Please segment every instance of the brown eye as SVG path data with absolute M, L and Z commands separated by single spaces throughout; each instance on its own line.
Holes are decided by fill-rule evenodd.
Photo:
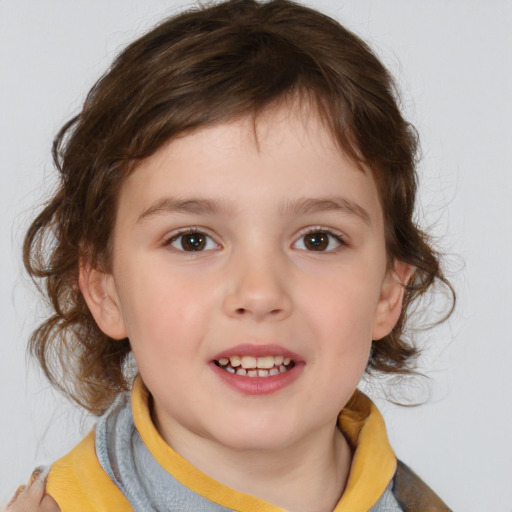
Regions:
M 316 231 L 311 231 L 301 236 L 294 245 L 295 249 L 320 252 L 329 252 L 334 250 L 344 244 L 344 243 L 340 236 L 334 234 L 328 231 L 314 230 Z
M 322 232 L 318 232 L 316 233 L 310 233 L 304 236 L 304 244 L 307 249 L 313 251 L 325 251 L 329 244 L 329 237 L 326 233 Z
M 197 252 L 219 248 L 218 246 L 211 237 L 201 232 L 192 231 L 179 234 L 171 239 L 169 243 L 170 246 L 180 251 L 191 252 Z
M 189 233 L 181 237 L 181 245 L 184 251 L 199 251 L 203 250 L 206 244 L 206 238 L 203 234 L 199 233 Z

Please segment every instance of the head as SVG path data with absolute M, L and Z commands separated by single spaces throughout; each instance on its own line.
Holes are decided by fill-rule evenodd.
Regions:
M 397 104 L 397 93 L 391 76 L 363 41 L 333 20 L 313 10 L 282 0 L 262 4 L 253 0 L 234 0 L 178 15 L 162 23 L 125 49 L 88 95 L 81 113 L 62 128 L 54 143 L 54 159 L 61 176 L 58 190 L 27 232 L 24 250 L 25 264 L 32 277 L 44 279 L 47 294 L 55 313 L 34 332 L 31 345 L 49 378 L 66 393 L 94 413 L 101 413 L 130 382 L 125 369 L 131 354 L 130 341 L 120 333 L 104 333 L 95 320 L 78 285 L 81 269 L 95 269 L 107 275 L 112 272 L 115 249 L 113 241 L 123 189 L 131 177 L 144 171 L 145 164 L 172 143 L 198 133 L 239 122 L 250 123 L 258 141 L 258 127 L 274 113 L 286 111 L 311 112 L 356 173 L 372 178 L 382 217 L 386 268 L 390 273 L 401 265 L 405 270 L 396 274 L 403 288 L 400 309 L 390 330 L 372 342 L 366 370 L 393 373 L 409 373 L 417 349 L 402 336 L 409 306 L 437 280 L 443 280 L 437 257 L 413 219 L 416 191 L 416 159 L 417 141 L 415 131 L 403 118 Z

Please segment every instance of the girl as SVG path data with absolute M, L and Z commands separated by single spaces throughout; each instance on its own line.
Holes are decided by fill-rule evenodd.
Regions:
M 364 371 L 403 374 L 411 371 L 417 349 L 403 335 L 408 308 L 437 281 L 448 285 L 426 236 L 414 222 L 416 136 L 397 108 L 393 80 L 365 43 L 327 16 L 288 1 L 231 0 L 169 18 L 126 49 L 89 93 L 81 114 L 65 125 L 55 140 L 54 159 L 60 173 L 59 189 L 28 230 L 23 251 L 28 274 L 43 281 L 55 311 L 33 334 L 30 345 L 51 383 L 100 418 L 94 430 L 70 453 L 52 465 L 43 485 L 40 475 L 11 502 L 10 511 L 39 506 L 43 510 L 209 510 L 264 511 L 448 510 L 447 506 L 392 453 L 378 409 L 356 387 Z

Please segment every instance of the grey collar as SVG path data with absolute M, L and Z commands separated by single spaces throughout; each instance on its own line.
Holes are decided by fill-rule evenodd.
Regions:
M 146 447 L 135 427 L 129 395 L 125 394 L 120 397 L 99 420 L 96 427 L 95 450 L 101 466 L 129 502 L 135 512 L 237 512 L 218 504 L 198 494 L 179 482 L 161 466 Z M 369 512 L 401 512 L 402 510 L 393 496 L 391 483 L 377 503 Z

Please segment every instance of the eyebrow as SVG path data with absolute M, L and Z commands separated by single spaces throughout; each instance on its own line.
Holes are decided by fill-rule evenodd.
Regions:
M 358 204 L 343 197 L 329 197 L 325 198 L 304 198 L 287 202 L 280 208 L 280 214 L 297 215 L 328 211 L 335 211 L 354 215 L 364 221 L 367 225 L 371 226 L 371 218 L 368 212 Z
M 203 198 L 181 198 L 165 197 L 156 201 L 138 217 L 137 223 L 143 222 L 154 216 L 170 213 L 186 213 L 200 215 L 214 215 L 236 216 L 238 209 L 234 204 L 228 201 Z M 324 198 L 301 198 L 284 202 L 279 206 L 279 215 L 294 216 L 327 211 L 336 211 L 356 216 L 371 227 L 371 217 L 364 208 L 354 202 L 342 197 L 328 197 Z
M 154 216 L 169 213 L 185 213 L 201 215 L 216 214 L 224 214 L 228 216 L 235 216 L 237 212 L 236 206 L 226 201 L 215 200 L 203 198 L 188 198 L 188 199 L 168 197 L 164 197 L 156 201 L 137 218 L 137 223 L 143 222 Z

